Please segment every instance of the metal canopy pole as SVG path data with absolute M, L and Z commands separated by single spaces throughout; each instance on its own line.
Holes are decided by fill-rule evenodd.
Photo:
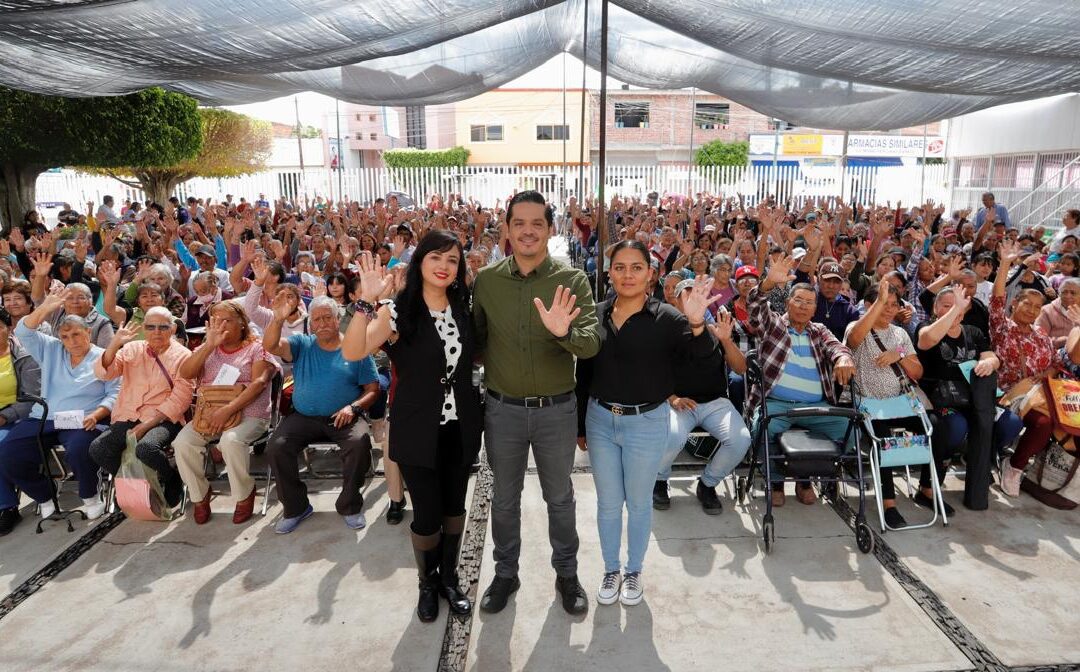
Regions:
M 340 101 L 335 98 L 335 110 L 337 122 L 336 141 L 337 146 L 336 148 L 338 175 L 338 197 L 340 201 L 344 201 L 343 186 L 343 161 L 341 127 L 341 116 L 339 106 Z
M 606 152 L 607 88 L 608 54 L 607 46 L 608 38 L 608 14 L 609 4 L 608 0 L 602 0 L 601 20 L 600 73 L 601 79 L 599 125 L 598 198 L 599 216 L 598 235 L 597 272 L 596 279 L 597 299 L 602 300 L 604 296 L 604 284 L 605 256 L 608 230 L 605 196 Z
M 582 81 L 580 119 L 579 152 L 579 169 L 577 189 L 575 191 L 579 208 L 584 208 L 585 178 L 585 153 L 586 119 L 587 73 L 588 33 L 589 0 L 584 0 L 584 20 L 582 50 Z

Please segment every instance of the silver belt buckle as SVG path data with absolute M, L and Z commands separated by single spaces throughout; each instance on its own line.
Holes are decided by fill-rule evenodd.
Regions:
M 533 408 L 542 409 L 544 406 L 544 397 L 525 397 L 525 404 L 526 408 Z

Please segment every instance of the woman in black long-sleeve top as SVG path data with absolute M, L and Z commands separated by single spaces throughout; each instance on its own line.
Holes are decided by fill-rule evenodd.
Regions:
M 438 595 L 446 597 L 451 611 L 462 615 L 472 610 L 469 598 L 459 589 L 456 568 L 465 519 L 465 498 L 470 469 L 479 451 L 481 424 L 479 399 L 471 379 L 475 335 L 470 324 L 464 253 L 456 235 L 439 230 L 424 235 L 413 255 L 406 274 L 405 285 L 394 299 L 376 308 L 375 303 L 391 281 L 375 256 L 365 251 L 361 258 L 361 300 L 355 303 L 356 313 L 345 335 L 342 352 L 347 360 L 358 360 L 384 346 L 394 367 L 397 382 L 389 413 L 389 457 L 398 464 L 413 500 L 412 542 L 420 579 L 417 612 L 421 621 L 430 622 L 438 616 Z
M 601 348 L 596 358 L 578 361 L 578 398 L 587 393 L 590 400 L 579 409 L 579 437 L 585 437 L 598 498 L 597 524 L 606 569 L 596 598 L 600 604 L 612 604 L 618 600 L 627 605 L 638 604 L 644 596 L 640 576 L 651 527 L 651 494 L 672 422 L 672 410 L 667 400 L 674 392 L 673 352 L 682 349 L 697 357 L 708 357 L 718 344 L 705 330 L 703 315 L 711 301 L 708 297 L 713 279 L 701 276 L 682 305 L 690 320 L 670 305 L 663 304 L 648 295 L 650 256 L 646 247 L 638 241 L 621 241 L 612 250 L 610 274 L 616 298 L 597 304 L 601 325 Z M 620 560 L 623 505 L 627 508 L 627 563 L 622 576 Z

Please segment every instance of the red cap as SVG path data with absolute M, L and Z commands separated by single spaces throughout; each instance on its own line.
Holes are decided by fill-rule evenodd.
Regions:
M 735 280 L 737 281 L 746 276 L 749 275 L 760 278 L 760 275 L 756 267 L 751 265 L 743 265 L 736 270 L 735 275 Z

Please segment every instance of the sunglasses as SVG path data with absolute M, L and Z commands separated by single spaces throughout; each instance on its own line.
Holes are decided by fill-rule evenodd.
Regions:
M 149 331 L 167 331 L 173 326 L 170 324 L 145 324 L 144 322 L 143 329 Z

